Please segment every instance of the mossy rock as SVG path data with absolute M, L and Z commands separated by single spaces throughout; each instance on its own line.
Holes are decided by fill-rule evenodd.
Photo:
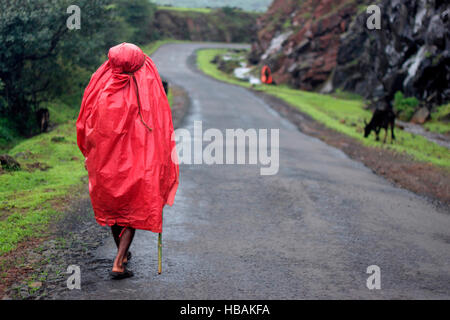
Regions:
M 2 154 L 1 156 L 0 154 L 0 161 L 2 169 L 8 171 L 17 171 L 21 169 L 21 167 L 19 163 L 12 157 L 11 156 L 6 154 Z

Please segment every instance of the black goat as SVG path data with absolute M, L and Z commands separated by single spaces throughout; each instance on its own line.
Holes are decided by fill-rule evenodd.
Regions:
M 364 132 L 364 137 L 367 138 L 370 134 L 373 129 L 376 135 L 376 141 L 379 141 L 379 133 L 383 127 L 385 130 L 385 134 L 384 138 L 383 143 L 387 143 L 386 142 L 388 130 L 389 125 L 391 129 L 391 143 L 395 138 L 394 131 L 396 114 L 389 107 L 384 110 L 376 109 L 373 114 L 371 121 L 368 123 L 364 120 L 365 125 Z

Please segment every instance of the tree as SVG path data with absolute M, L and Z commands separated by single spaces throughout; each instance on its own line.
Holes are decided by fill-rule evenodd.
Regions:
M 151 23 L 157 8 L 155 4 L 147 0 L 115 0 L 118 14 L 122 17 L 132 31 L 132 34 L 129 41 L 137 44 L 144 44 L 158 37 L 157 31 L 151 28 Z
M 76 3 L 81 9 L 82 23 L 80 30 L 68 30 L 66 23 L 68 17 L 67 8 L 74 1 L 64 0 L 1 0 L 0 6 L 0 78 L 2 85 L 0 89 L 0 94 L 5 100 L 0 112 L 14 122 L 22 134 L 31 134 L 34 126 L 34 112 L 39 106 L 41 102 L 47 101 L 69 89 L 77 68 L 88 68 L 99 64 L 99 59 L 104 53 L 105 42 L 104 38 L 110 26 L 107 22 L 113 22 L 111 12 L 107 5 L 113 1 L 109 0 L 81 0 Z

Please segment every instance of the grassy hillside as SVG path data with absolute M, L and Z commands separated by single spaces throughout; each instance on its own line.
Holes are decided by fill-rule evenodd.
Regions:
M 272 0 L 247 0 L 243 1 L 239 0 L 153 0 L 153 2 L 159 5 L 178 7 L 191 8 L 212 8 L 229 6 L 230 7 L 237 7 L 247 11 L 256 11 L 261 12 L 266 11 Z
M 246 12 L 241 10 L 225 9 L 191 8 L 171 7 L 158 7 L 153 20 L 153 29 L 158 30 L 160 38 L 168 38 L 184 40 L 197 41 L 232 42 L 242 43 L 243 42 L 250 42 L 253 36 L 257 19 L 259 14 L 252 12 Z
M 425 123 L 424 126 L 427 130 L 438 133 L 443 134 L 450 134 L 450 103 L 446 104 L 439 107 L 435 109 L 437 110 L 431 114 L 431 120 Z
M 49 133 L 44 133 L 29 139 L 25 139 L 9 150 L 8 154 L 16 158 L 21 165 L 21 171 L 0 174 L 0 255 L 11 250 L 23 239 L 45 234 L 45 226 L 60 215 L 64 197 L 72 188 L 82 184 L 81 177 L 85 176 L 83 158 L 76 145 L 76 138 L 74 124 L 79 111 L 76 105 L 69 106 L 60 101 L 56 101 L 47 105 L 52 115 L 52 123 L 59 124 L 57 128 Z
M 335 96 L 321 94 L 299 90 L 292 89 L 285 86 L 280 86 L 258 85 L 254 89 L 270 94 L 282 99 L 310 116 L 314 119 L 330 128 L 354 138 L 367 146 L 388 149 L 401 153 L 406 153 L 412 156 L 419 161 L 427 162 L 450 169 L 450 154 L 447 149 L 429 141 L 421 136 L 412 134 L 401 130 L 396 131 L 397 141 L 393 144 L 384 144 L 374 141 L 373 135 L 365 139 L 362 133 L 364 119 L 370 119 L 371 112 L 363 109 L 363 101 L 360 99 L 346 99 Z M 241 81 L 217 69 L 217 66 L 211 62 L 216 55 L 223 54 L 228 51 L 224 49 L 208 49 L 198 51 L 198 67 L 206 74 L 220 80 L 249 88 L 251 85 L 247 82 Z

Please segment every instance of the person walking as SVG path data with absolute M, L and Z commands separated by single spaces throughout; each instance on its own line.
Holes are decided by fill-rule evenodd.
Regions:
M 127 269 L 126 265 L 131 256 L 129 248 L 133 240 L 136 228 L 162 234 L 162 212 L 165 205 L 172 206 L 179 183 L 179 169 L 173 136 L 174 131 L 170 106 L 159 75 L 154 63 L 138 46 L 128 43 L 123 43 L 109 49 L 108 59 L 93 75 L 84 93 L 80 111 L 76 124 L 78 146 L 85 158 L 85 164 L 89 177 L 89 192 L 96 221 L 103 226 L 110 226 L 118 250 L 111 271 L 111 279 L 122 279 L 133 276 L 132 271 Z

